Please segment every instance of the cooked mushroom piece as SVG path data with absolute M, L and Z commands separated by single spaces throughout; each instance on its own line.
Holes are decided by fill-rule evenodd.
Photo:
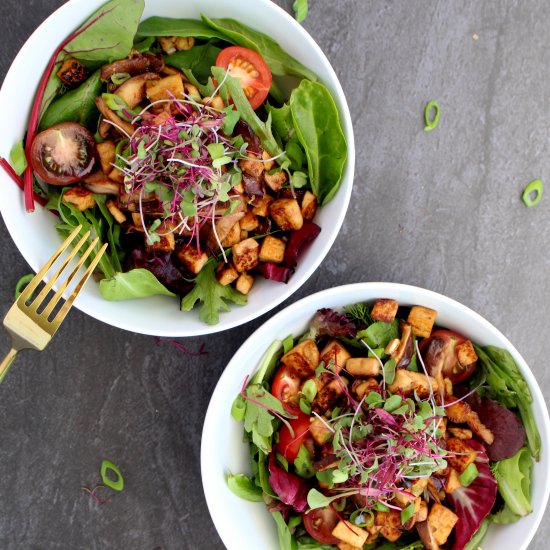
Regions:
M 405 367 L 408 365 L 413 354 L 413 348 L 412 329 L 411 325 L 403 321 L 400 321 L 401 339 L 398 348 L 392 356 L 396 363 L 397 368 Z
M 98 109 L 105 118 L 106 119 L 111 122 L 113 127 L 121 133 L 130 136 L 134 133 L 135 129 L 132 124 L 120 118 L 115 112 L 108 108 L 105 102 L 101 97 L 96 97 L 96 105 Z
M 114 91 L 114 93 L 123 99 L 129 108 L 133 109 L 145 98 L 146 92 L 146 82 L 150 80 L 159 79 L 158 74 L 150 72 L 132 77 L 127 80 Z
M 97 194 L 118 195 L 120 188 L 119 184 L 109 179 L 103 172 L 97 171 L 84 178 L 84 186 L 90 191 Z
M 162 58 L 151 54 L 135 54 L 128 58 L 119 60 L 101 67 L 100 79 L 104 81 L 109 80 L 114 74 L 121 73 L 127 73 L 131 75 L 136 75 L 148 72 L 153 72 L 158 73 L 162 71 L 164 67 L 164 62 Z

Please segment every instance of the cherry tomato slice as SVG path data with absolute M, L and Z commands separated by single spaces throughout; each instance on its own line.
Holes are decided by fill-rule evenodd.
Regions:
M 309 434 L 310 416 L 300 413 L 297 418 L 288 421 L 294 432 L 293 436 L 288 428 L 284 423 L 279 430 L 279 441 L 276 447 L 277 451 L 290 463 L 294 463 L 301 446 Z
M 300 414 L 300 410 L 298 400 L 298 394 L 301 382 L 299 378 L 291 376 L 287 367 L 281 367 L 276 373 L 273 379 L 271 393 L 280 400 L 284 409 L 291 414 Z
M 65 122 L 55 125 L 41 132 L 35 137 L 31 147 L 31 156 L 30 160 L 32 168 L 38 177 L 47 183 L 54 185 L 69 185 L 77 182 L 90 173 L 94 167 L 97 154 L 94 137 L 86 128 L 75 122 Z
M 312 510 L 302 516 L 304 527 L 311 537 L 320 542 L 326 544 L 337 545 L 341 543 L 342 541 L 331 534 L 333 530 L 339 522 L 339 518 L 335 510 L 331 507 L 327 507 Z
M 250 49 L 239 46 L 232 46 L 222 50 L 219 54 L 216 60 L 216 66 L 223 68 L 232 76 L 239 78 L 241 86 L 253 109 L 256 109 L 262 105 L 266 98 L 272 83 L 272 75 L 268 66 L 261 56 L 256 52 Z

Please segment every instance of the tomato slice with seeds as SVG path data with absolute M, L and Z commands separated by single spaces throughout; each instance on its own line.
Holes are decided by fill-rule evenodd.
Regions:
M 250 49 L 239 46 L 231 46 L 222 50 L 219 54 L 216 60 L 216 66 L 223 68 L 232 76 L 239 78 L 241 86 L 253 109 L 260 107 L 266 99 L 272 83 L 272 75 L 268 66 L 262 57 L 256 52 Z
M 337 545 L 341 543 L 342 541 L 331 534 L 333 530 L 339 522 L 339 517 L 335 510 L 331 507 L 313 509 L 302 515 L 304 527 L 311 537 L 320 542 L 326 544 Z
M 94 137 L 86 128 L 75 122 L 64 122 L 53 126 L 41 132 L 35 137 L 31 147 L 31 156 L 30 161 L 33 170 L 38 177 L 47 183 L 54 185 L 69 185 L 77 182 L 90 173 L 94 167 L 97 153 Z

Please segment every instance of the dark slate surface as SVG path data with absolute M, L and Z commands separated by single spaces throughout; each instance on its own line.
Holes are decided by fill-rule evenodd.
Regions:
M 305 26 L 325 51 L 340 77 L 351 108 L 356 133 L 357 159 L 355 187 L 347 219 L 336 244 L 318 271 L 295 298 L 344 282 L 388 280 L 419 285 L 448 295 L 472 307 L 500 328 L 515 344 L 532 367 L 546 396 L 550 392 L 548 322 L 550 295 L 547 280 L 550 265 L 549 196 L 534 210 L 525 209 L 519 198 L 523 186 L 536 177 L 550 182 L 550 80 L 547 76 L 550 59 L 547 37 L 550 33 L 550 5 L 545 0 L 489 2 L 313 0 Z M 193 351 L 205 343 L 209 354 L 191 359 L 169 346 L 157 346 L 154 338 L 131 334 L 106 326 L 74 310 L 45 353 L 22 353 L 1 389 L 0 482 L 0 547 L 7 550 L 100 549 L 211 549 L 223 547 L 210 519 L 202 493 L 199 464 L 201 426 L 210 395 L 223 368 L 241 342 L 267 317 L 223 334 L 180 341 Z M 3 0 L 0 4 L 0 75 L 2 79 L 16 52 L 39 23 L 63 2 L 56 0 Z M 8 311 L 16 281 L 29 270 L 0 221 L 1 270 L 0 295 L 2 311 Z M 98 483 L 98 464 L 107 456 L 119 465 L 126 477 L 126 490 L 101 507 L 80 490 L 81 486 Z M 443 107 L 440 128 L 429 134 L 422 132 L 422 112 L 426 101 L 435 97 Z M 548 513 L 531 549 L 547 548 L 550 526 Z M 0 335 L 1 349 L 8 349 L 8 338 Z M 278 0 L 289 11 L 292 0 Z

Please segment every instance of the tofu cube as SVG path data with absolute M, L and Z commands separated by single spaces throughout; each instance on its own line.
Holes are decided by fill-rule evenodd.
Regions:
M 254 282 L 254 277 L 247 273 L 241 273 L 238 278 L 235 284 L 235 289 L 243 294 L 248 294 L 252 287 Z
M 266 171 L 264 174 L 264 179 L 266 183 L 269 187 L 272 190 L 277 194 L 283 186 L 287 180 L 287 175 L 285 171 L 281 170 L 270 174 Z
M 322 420 L 316 417 L 312 417 L 309 429 L 310 434 L 318 445 L 321 446 L 325 444 L 329 440 L 333 433 Z
M 240 224 L 237 220 L 231 227 L 221 242 L 221 243 L 224 248 L 233 246 L 241 241 L 241 231 Z
M 301 205 L 301 210 L 304 220 L 309 221 L 313 220 L 318 206 L 318 202 L 316 197 L 311 191 L 306 191 L 302 200 Z
M 478 358 L 477 354 L 470 339 L 464 342 L 456 345 L 455 350 L 456 351 L 459 364 L 463 367 L 466 367 L 473 364 L 477 362 Z
M 320 355 L 317 346 L 313 340 L 308 339 L 301 342 L 295 346 L 285 354 L 281 358 L 280 362 L 288 368 L 291 375 L 299 378 L 303 378 L 313 375 L 320 362 Z
M 244 215 L 241 219 L 239 223 L 240 223 L 241 230 L 248 231 L 253 231 L 259 227 L 259 221 L 257 217 L 251 210 L 247 210 Z
M 338 340 L 330 340 L 321 352 L 320 357 L 322 361 L 324 361 L 328 368 L 329 364 L 334 365 L 335 372 L 339 372 L 339 370 L 345 368 L 348 360 L 351 358 L 351 354 L 347 350 Z
M 277 225 L 283 230 L 299 230 L 303 225 L 303 218 L 300 207 L 296 199 L 282 198 L 273 201 L 269 207 L 269 212 Z
M 412 326 L 413 334 L 418 337 L 426 338 L 430 336 L 437 314 L 435 310 L 421 306 L 413 306 L 410 311 L 407 321 Z
M 390 541 L 395 542 L 402 535 L 401 512 L 396 510 L 391 510 L 387 512 L 383 512 L 377 511 L 375 517 L 375 524 L 380 527 L 380 534 Z
M 242 241 L 232 246 L 233 261 L 236 269 L 239 273 L 243 273 L 252 269 L 259 263 L 259 245 L 257 241 L 251 238 Z
M 447 477 L 445 485 L 445 493 L 451 493 L 455 490 L 462 486 L 460 481 L 458 472 L 454 468 L 450 467 L 448 470 Z
M 405 369 L 397 369 L 395 375 L 394 381 L 388 387 L 392 393 L 396 393 L 400 391 L 406 396 L 413 395 L 415 391 L 420 398 L 424 398 L 430 396 L 430 385 L 434 393 L 437 393 L 439 386 L 436 379 L 430 376 L 427 377 L 424 373 L 409 371 Z
M 371 318 L 376 321 L 380 321 L 384 322 L 389 323 L 393 322 L 397 313 L 399 305 L 397 301 L 390 299 L 377 299 L 372 309 L 371 314 Z
M 106 206 L 109 211 L 114 218 L 117 223 L 121 224 L 125 222 L 126 221 L 126 217 L 124 213 L 118 208 L 113 200 L 107 200 L 106 202 Z
M 148 99 L 152 102 L 174 98 L 179 99 L 183 99 L 184 87 L 182 78 L 180 74 L 176 74 L 167 76 L 159 80 L 146 81 L 146 94 Z
M 286 246 L 285 242 L 281 239 L 268 235 L 264 239 L 261 246 L 259 254 L 259 260 L 263 262 L 280 263 L 284 260 L 284 257 Z
M 116 155 L 116 147 L 114 141 L 108 140 L 101 143 L 97 143 L 96 147 L 100 160 L 101 167 L 103 172 L 107 174 L 113 169 L 112 165 L 115 161 Z
M 356 547 L 362 548 L 368 536 L 368 532 L 362 528 L 359 527 L 348 521 L 340 520 L 332 532 L 333 536 L 339 539 L 343 542 Z
M 454 469 L 460 474 L 472 463 L 476 460 L 477 452 L 463 440 L 456 438 L 448 438 L 446 442 L 447 454 L 445 457 L 449 466 Z
M 113 168 L 109 173 L 108 175 L 109 179 L 121 184 L 124 183 L 124 174 L 117 168 Z
M 267 217 L 269 213 L 269 208 L 274 199 L 269 195 L 265 195 L 262 197 L 256 197 L 253 202 L 252 211 L 256 216 Z
M 367 379 L 357 379 L 352 385 L 352 390 L 360 401 L 363 397 L 371 391 L 376 391 L 379 386 L 378 382 L 373 378 L 369 378 Z
M 458 439 L 467 440 L 472 439 L 473 435 L 472 430 L 464 428 L 449 426 L 448 428 L 448 432 L 453 436 Z
M 258 180 L 260 180 L 265 168 L 264 163 L 253 156 L 249 155 L 249 158 L 240 160 L 238 164 L 242 171 Z
M 458 520 L 458 516 L 448 508 L 438 503 L 435 503 L 429 512 L 428 517 L 428 522 L 430 526 L 433 537 L 437 544 L 441 545 L 445 544 L 454 527 Z
M 362 550 L 363 548 L 364 547 L 360 547 L 354 546 L 344 542 L 341 542 L 337 544 L 338 549 L 341 550 Z
M 323 387 L 317 394 L 312 404 L 312 410 L 318 414 L 323 414 L 331 407 L 344 391 L 345 385 L 347 385 L 347 380 L 343 378 L 341 379 L 334 379 Z
M 346 362 L 346 370 L 351 374 L 355 376 L 368 377 L 378 376 L 380 374 L 381 370 L 380 362 L 376 358 L 370 357 L 365 357 L 355 358 L 351 357 Z
M 96 204 L 96 202 L 91 191 L 86 190 L 79 187 L 72 187 L 63 193 L 62 202 L 75 206 L 81 212 L 90 208 L 93 208 Z
M 428 514 L 428 507 L 427 503 L 423 500 L 421 500 L 420 505 L 418 511 L 415 511 L 415 523 L 418 522 L 422 522 L 427 520 Z
M 216 277 L 219 283 L 225 286 L 237 280 L 239 276 L 239 274 L 235 268 L 231 263 L 220 263 L 216 270 Z
M 267 151 L 264 150 L 262 153 L 262 158 L 264 166 L 264 170 L 269 171 L 275 166 L 275 162 Z
M 146 247 L 149 251 L 153 251 L 163 253 L 167 253 L 171 252 L 175 250 L 175 239 L 173 229 L 174 227 L 171 221 L 163 221 L 156 230 L 156 233 L 161 239 L 151 244 L 147 243 Z
M 199 252 L 194 246 L 190 244 L 177 250 L 176 254 L 179 260 L 180 260 L 187 270 L 194 274 L 198 274 L 208 260 L 208 255 L 203 251 Z

